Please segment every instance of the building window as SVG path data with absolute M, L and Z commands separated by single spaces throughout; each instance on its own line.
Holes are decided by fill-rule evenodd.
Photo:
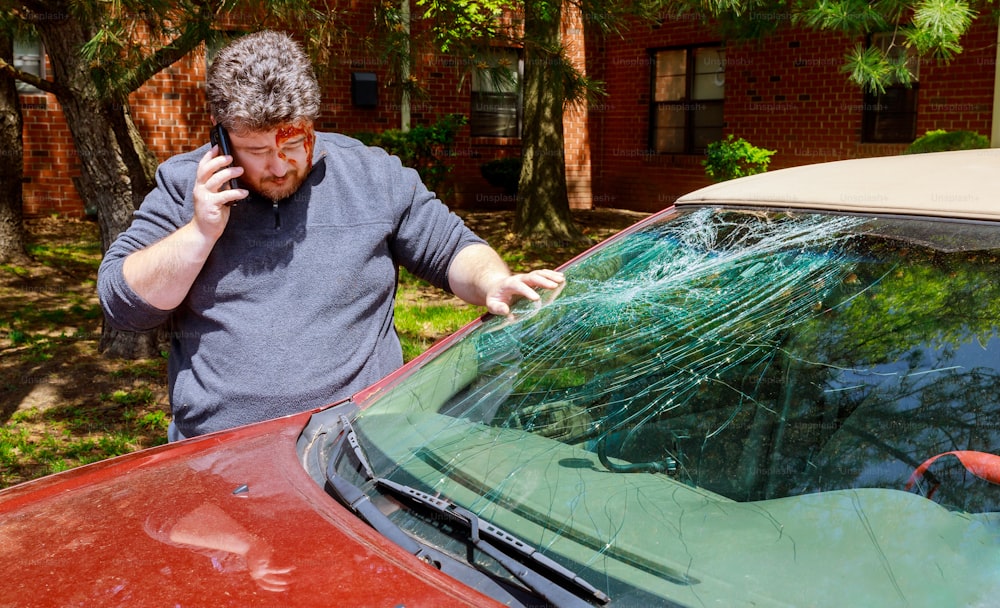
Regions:
M 896 84 L 887 85 L 882 93 L 864 92 L 862 123 L 862 143 L 908 143 L 914 141 L 916 135 L 918 83 L 919 73 L 919 59 L 914 49 L 892 44 L 892 33 L 881 33 L 871 36 L 871 44 L 880 48 L 890 54 L 890 59 L 897 60 L 905 58 L 914 76 L 913 82 L 908 85 Z
M 40 39 L 34 38 L 24 38 L 16 37 L 14 43 L 14 67 L 24 72 L 29 73 L 43 79 L 45 78 L 45 65 L 43 48 Z M 43 93 L 35 87 L 18 80 L 15 85 L 20 93 L 31 94 Z
M 652 51 L 652 98 L 650 145 L 656 153 L 703 153 L 708 144 L 722 138 L 724 125 L 723 110 L 725 86 L 725 50 L 717 45 Z
M 522 101 L 519 84 L 523 73 L 523 63 L 518 49 L 510 48 L 494 48 L 489 50 L 472 72 L 471 89 L 470 134 L 475 137 L 519 137 L 521 133 L 521 115 Z

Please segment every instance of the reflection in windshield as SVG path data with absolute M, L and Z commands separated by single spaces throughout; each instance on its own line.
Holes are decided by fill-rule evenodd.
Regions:
M 523 303 L 509 318 L 493 318 L 376 400 L 357 425 L 383 455 L 376 467 L 401 470 L 457 500 L 468 490 L 467 508 L 500 517 L 509 512 L 539 528 L 540 544 L 555 547 L 569 539 L 594 551 L 585 564 L 610 576 L 612 560 L 648 572 L 705 600 L 716 596 L 701 581 L 723 575 L 705 567 L 743 548 L 767 569 L 767 555 L 804 569 L 787 584 L 799 584 L 806 575 L 830 579 L 835 568 L 859 568 L 892 601 L 911 602 L 927 564 L 905 565 L 951 533 L 995 554 L 995 537 L 970 536 L 968 515 L 1000 511 L 999 488 L 968 473 L 957 458 L 939 458 L 925 473 L 935 501 L 903 491 L 913 471 L 931 456 L 956 450 L 996 453 L 1000 448 L 1000 249 L 987 250 L 947 224 L 824 215 L 772 214 L 702 209 L 643 227 L 566 269 L 567 285 L 543 304 Z M 953 556 L 932 566 L 976 598 L 980 589 Z M 850 563 L 818 567 L 840 543 Z M 924 547 L 908 532 L 914 525 L 936 539 Z M 950 243 L 945 250 L 927 245 L 925 235 L 937 233 Z M 874 562 L 863 562 L 858 544 L 873 546 Z M 992 556 L 976 567 L 1000 567 Z M 734 577 L 752 565 L 729 566 Z M 885 536 L 900 536 L 894 553 Z M 944 596 L 924 596 L 953 604 L 944 586 Z M 801 603 L 818 604 L 810 594 Z

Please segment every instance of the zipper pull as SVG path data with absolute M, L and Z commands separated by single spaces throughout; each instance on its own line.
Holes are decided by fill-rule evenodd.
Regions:
M 278 206 L 278 202 L 274 201 L 273 204 L 274 217 L 275 219 L 274 228 L 276 229 L 280 228 L 281 223 L 280 216 Z

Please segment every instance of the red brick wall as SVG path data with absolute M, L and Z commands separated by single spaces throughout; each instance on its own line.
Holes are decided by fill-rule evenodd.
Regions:
M 727 132 L 774 151 L 771 169 L 838 159 L 898 154 L 905 144 L 861 144 L 862 93 L 840 70 L 843 55 L 854 41 L 841 36 L 786 28 L 760 42 L 727 45 L 725 117 Z M 648 149 L 650 69 L 649 49 L 717 42 L 711 33 L 683 16 L 660 27 L 634 26 L 624 39 L 591 40 L 591 45 L 604 58 L 600 78 L 606 81 L 609 95 L 599 109 L 591 107 L 589 127 L 593 138 L 599 138 L 594 159 L 594 199 L 603 205 L 651 211 L 662 208 L 684 193 L 709 183 L 701 165 L 702 155 L 653 155 Z M 990 136 L 997 28 L 982 18 L 962 41 L 966 50 L 948 65 L 925 60 L 920 67 L 917 135 L 933 129 L 970 130 Z
M 566 106 L 564 117 L 564 129 L 567 184 L 570 207 L 576 209 L 589 209 L 600 205 L 594 200 L 592 188 L 592 158 L 593 152 L 587 126 L 590 108 L 584 103 L 577 103 Z M 566 4 L 562 34 L 567 49 L 566 56 L 586 77 L 588 68 L 587 53 L 584 36 L 584 25 L 580 11 L 575 5 Z
M 25 165 L 24 212 L 27 217 L 55 213 L 72 217 L 82 217 L 87 206 L 75 189 L 74 182 L 80 175 L 77 153 L 60 107 L 53 95 L 23 95 L 21 99 L 24 115 Z M 161 161 L 172 155 L 198 146 L 208 138 L 209 119 L 206 112 L 203 91 L 205 56 L 201 49 L 160 73 L 130 98 L 130 107 L 136 124 L 154 153 Z
M 136 124 L 149 146 L 161 161 L 173 155 L 187 151 L 208 141 L 210 122 L 204 97 L 204 83 L 206 67 L 205 51 L 202 47 L 160 73 L 130 97 L 130 107 Z
M 82 216 L 83 208 L 75 189 L 73 178 L 79 174 L 76 153 L 61 111 L 53 96 L 44 94 L 21 95 L 22 112 L 24 119 L 24 214 L 30 216 L 55 213 L 77 217 Z
M 590 77 L 606 83 L 607 96 L 582 107 L 568 107 L 565 125 L 567 170 L 571 205 L 580 209 L 592 206 L 653 210 L 668 206 L 676 197 L 708 183 L 698 155 L 655 155 L 648 151 L 650 48 L 717 42 L 716 36 L 687 16 L 665 20 L 659 27 L 636 25 L 622 37 L 589 38 L 586 45 L 581 42 L 583 27 L 578 15 L 569 11 L 564 29 L 571 56 Z M 774 168 L 845 158 L 899 153 L 903 145 L 860 144 L 862 94 L 838 69 L 850 39 L 808 31 L 783 30 L 760 42 L 727 47 L 725 117 L 728 131 L 777 152 L 771 163 Z M 963 41 L 966 50 L 947 66 L 926 61 L 921 65 L 917 131 L 967 129 L 990 135 L 995 61 L 996 27 L 981 19 Z M 130 98 L 135 121 L 160 160 L 206 142 L 209 123 L 204 100 L 205 55 L 202 49 L 165 70 Z M 52 95 L 22 96 L 25 116 L 25 214 L 82 215 L 84 207 L 72 183 L 80 168 L 61 112 Z M 318 128 L 350 134 L 400 127 L 399 101 L 386 85 L 388 72 L 379 59 L 354 48 L 336 52 L 321 74 L 325 100 Z M 520 139 L 470 138 L 468 127 L 462 130 L 452 152 L 453 176 L 440 195 L 452 206 L 470 208 L 513 208 L 514 200 L 481 178 L 479 165 L 494 158 L 520 155 Z M 462 60 L 429 54 L 413 72 L 430 95 L 412 102 L 411 124 L 429 124 L 448 113 L 469 114 L 470 94 L 468 78 L 461 84 Z M 371 109 L 352 106 L 350 95 L 351 71 L 376 72 L 379 83 L 379 106 Z M 353 27 L 363 33 L 368 12 L 358 10 Z
M 678 196 L 703 183 L 700 158 L 686 155 L 659 155 L 651 153 L 649 145 L 650 80 L 651 62 L 648 50 L 670 46 L 717 42 L 716 38 L 694 20 L 682 16 L 676 19 L 665 19 L 660 26 L 634 24 L 622 37 L 590 38 L 591 56 L 599 57 L 591 71 L 592 76 L 605 83 L 607 96 L 590 106 L 588 126 L 592 137 L 594 199 L 600 206 L 647 210 L 665 208 Z
M 160 73 L 130 97 L 131 108 L 137 125 L 152 150 L 160 160 L 198 146 L 207 141 L 210 123 L 204 98 L 205 54 L 203 47 Z M 80 172 L 73 145 L 58 103 L 52 95 L 22 96 L 25 114 L 25 214 L 29 216 L 56 213 L 72 216 L 83 216 L 85 207 L 72 183 Z M 388 69 L 383 61 L 356 48 L 335 53 L 329 64 L 323 67 L 320 76 L 324 99 L 318 129 L 352 134 L 377 131 L 401 127 L 400 101 L 387 85 Z M 513 208 L 514 200 L 488 184 L 480 175 L 479 165 L 495 158 L 520 154 L 520 139 L 471 138 L 466 126 L 460 133 L 452 152 L 453 174 L 440 196 L 453 206 L 475 208 Z M 461 73 L 465 66 L 451 58 L 427 55 L 412 74 L 427 88 L 428 96 L 411 102 L 411 125 L 430 124 L 447 114 L 469 115 L 471 92 L 468 78 L 462 79 Z M 351 72 L 376 72 L 379 88 L 379 102 L 376 108 L 355 107 L 351 102 Z M 358 10 L 353 27 L 363 33 L 367 12 Z
M 918 136 L 932 129 L 959 130 L 971 130 L 989 137 L 991 133 L 994 80 L 996 65 L 997 25 L 989 25 L 989 20 L 985 16 L 978 20 L 962 41 L 964 52 L 949 63 L 932 60 L 924 60 L 920 67 L 921 90 L 919 95 L 917 132 Z

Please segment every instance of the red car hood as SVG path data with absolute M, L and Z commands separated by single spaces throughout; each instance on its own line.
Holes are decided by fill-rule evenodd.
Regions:
M 496 605 L 494 601 L 457 582 L 390 543 L 325 494 L 302 469 L 294 444 L 309 415 L 299 415 L 131 454 L 0 491 L 0 605 L 91 606 L 342 606 L 431 607 Z

